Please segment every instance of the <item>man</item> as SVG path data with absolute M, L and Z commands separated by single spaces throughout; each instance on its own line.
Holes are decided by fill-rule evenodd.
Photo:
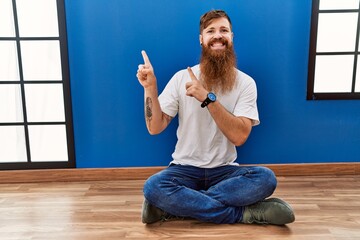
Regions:
M 144 185 L 144 194 L 145 198 L 142 211 L 142 221 L 147 224 L 176 217 L 197 219 L 204 222 L 223 223 L 254 223 L 282 225 L 293 222 L 295 218 L 293 211 L 289 205 L 281 199 L 273 198 L 266 199 L 274 192 L 277 183 L 275 175 L 270 169 L 263 167 L 243 167 L 235 163 L 237 156 L 236 147 L 245 143 L 251 131 L 252 126 L 259 124 L 258 112 L 256 103 L 257 95 L 255 83 L 253 79 L 236 68 L 236 60 L 233 44 L 233 35 L 231 21 L 227 14 L 221 10 L 213 10 L 204 14 L 200 20 L 200 42 L 202 49 L 200 64 L 182 71 L 177 72 L 169 82 L 159 97 L 154 70 L 146 53 L 142 51 L 144 63 L 138 66 L 137 77 L 145 92 L 145 113 L 146 125 L 150 134 L 159 134 L 167 127 L 173 117 L 178 113 L 179 123 L 177 134 L 178 140 L 170 166 L 149 178 Z

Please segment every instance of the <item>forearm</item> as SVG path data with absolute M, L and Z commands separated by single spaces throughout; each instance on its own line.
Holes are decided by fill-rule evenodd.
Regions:
M 156 87 L 154 88 L 150 88 L 144 89 L 145 91 L 144 98 L 145 104 L 144 102 L 145 110 L 145 117 L 146 125 L 148 130 L 151 135 L 157 134 L 161 132 L 165 129 L 167 125 L 167 121 L 164 117 L 160 105 L 158 98 L 158 92 Z
M 234 145 L 239 146 L 245 143 L 251 131 L 252 126 L 251 124 L 251 120 L 247 118 L 243 117 L 237 117 L 235 116 L 224 108 L 218 100 L 208 105 L 208 109 L 211 115 L 219 128 L 222 132 Z

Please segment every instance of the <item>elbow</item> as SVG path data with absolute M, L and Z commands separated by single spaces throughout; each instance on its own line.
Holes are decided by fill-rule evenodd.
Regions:
M 152 135 L 156 135 L 160 133 L 159 131 L 156 131 L 148 129 L 149 134 Z
M 246 141 L 237 141 L 232 143 L 234 144 L 234 145 L 238 147 L 243 145 L 245 142 Z
M 231 141 L 234 145 L 238 147 L 244 145 L 247 140 L 251 132 L 251 127 L 242 131 L 234 132 L 233 133 L 232 137 L 233 137 Z
M 247 140 L 248 136 L 241 136 L 236 138 L 232 141 L 231 141 L 234 145 L 238 147 L 243 145 Z
M 156 135 L 161 133 L 162 131 L 162 129 L 158 129 L 150 128 L 148 126 L 148 131 L 150 135 Z

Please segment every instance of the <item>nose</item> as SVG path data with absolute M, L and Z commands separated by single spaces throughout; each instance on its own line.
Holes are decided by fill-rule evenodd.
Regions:
M 222 36 L 221 32 L 217 31 L 217 33 L 216 31 L 213 37 L 217 39 L 223 38 L 222 37 Z

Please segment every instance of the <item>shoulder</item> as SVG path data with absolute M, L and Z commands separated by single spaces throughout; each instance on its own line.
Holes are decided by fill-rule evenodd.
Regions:
M 236 69 L 237 73 L 237 77 L 238 81 L 253 82 L 255 83 L 254 79 L 249 75 L 238 69 Z
M 237 71 L 237 81 L 238 87 L 242 89 L 250 87 L 252 87 L 256 89 L 256 83 L 254 79 L 249 75 L 245 73 L 238 69 L 236 69 Z

